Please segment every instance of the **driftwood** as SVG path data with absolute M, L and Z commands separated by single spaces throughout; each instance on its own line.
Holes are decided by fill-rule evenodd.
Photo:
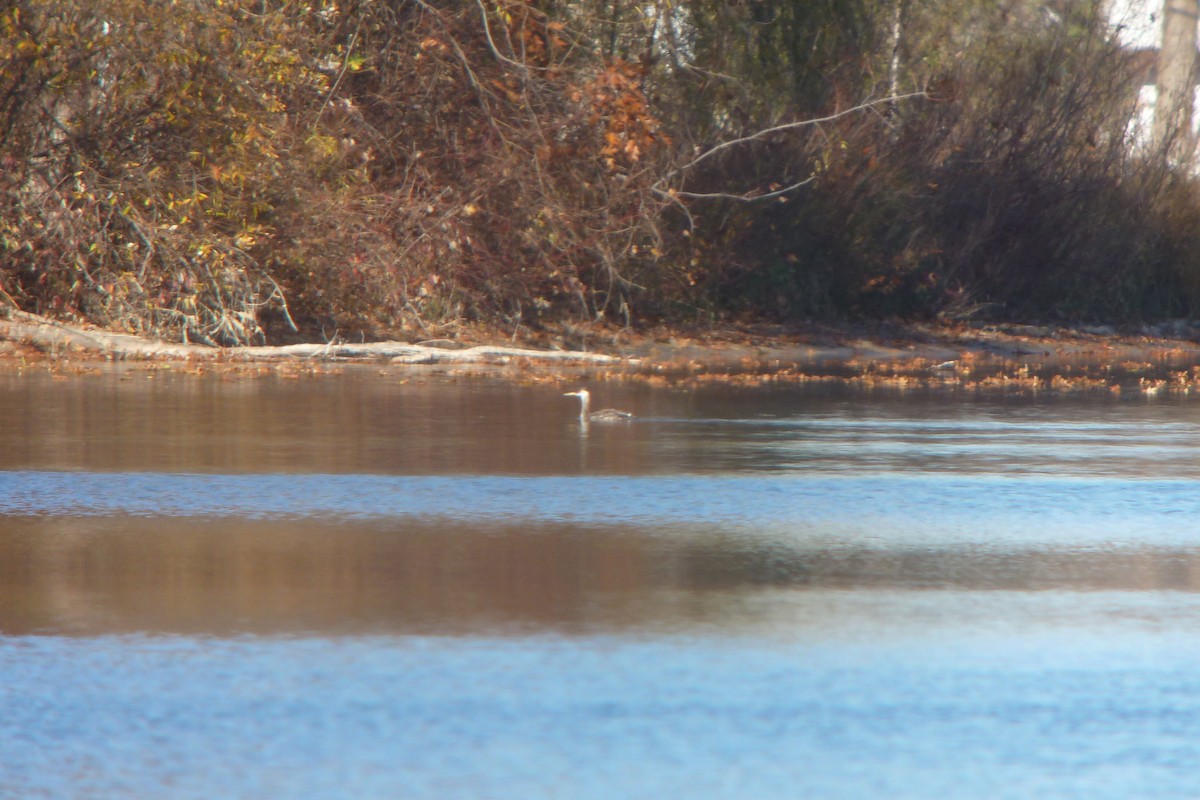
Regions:
M 566 363 L 613 364 L 622 362 L 622 358 L 601 354 L 576 351 L 548 351 L 496 346 L 478 346 L 460 349 L 451 349 L 392 341 L 361 343 L 298 344 L 279 346 L 251 346 L 220 348 L 184 343 L 171 343 L 131 335 L 69 325 L 24 312 L 9 309 L 6 318 L 0 318 L 0 340 L 23 342 L 51 351 L 79 350 L 115 359 L 247 360 L 302 359 L 335 360 L 388 360 L 397 364 L 427 364 L 450 363 L 462 364 L 503 363 L 513 360 Z

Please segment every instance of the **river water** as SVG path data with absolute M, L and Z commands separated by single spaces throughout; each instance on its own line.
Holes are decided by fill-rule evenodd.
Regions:
M 64 379 L 33 373 L 0 375 L 0 797 L 7 798 L 846 798 L 1179 798 L 1200 796 L 1200 404 L 1196 400 L 869 394 L 827 387 L 666 389 L 617 384 L 593 384 L 594 401 L 636 411 L 633 423 L 580 426 L 570 385 L 543 385 L 354 368 L 337 375 L 246 379 L 117 368 Z

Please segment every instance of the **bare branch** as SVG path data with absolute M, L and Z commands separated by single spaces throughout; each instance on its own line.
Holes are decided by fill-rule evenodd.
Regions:
M 761 139 L 776 133 L 828 123 L 864 110 L 919 97 L 927 97 L 925 90 L 901 95 L 893 95 L 875 100 L 868 101 L 850 108 L 826 116 L 786 123 L 761 130 L 747 136 L 734 139 L 718 144 L 702 153 L 695 158 L 670 172 L 655 185 L 660 185 L 671 178 L 689 169 L 727 149 Z
M 500 52 L 493 38 L 489 22 L 487 18 L 487 12 L 481 0 L 475 0 L 480 12 L 484 31 L 488 44 L 490 50 L 495 58 L 516 68 L 524 74 L 528 74 L 528 65 L 506 57 Z
M 354 48 L 361 32 L 362 20 L 360 20 L 358 27 L 353 34 L 347 47 L 343 63 L 334 83 L 330 89 L 321 106 L 314 118 L 313 127 L 314 129 L 338 91 L 351 64 Z
M 690 192 L 681 190 L 665 191 L 658 189 L 654 189 L 655 193 L 660 196 L 672 199 L 680 198 L 695 199 L 726 199 L 745 202 L 755 202 L 777 198 L 802 187 L 814 181 L 816 176 L 811 176 L 803 180 L 765 194 L 755 194 L 751 193 L 739 194 L 720 192 Z

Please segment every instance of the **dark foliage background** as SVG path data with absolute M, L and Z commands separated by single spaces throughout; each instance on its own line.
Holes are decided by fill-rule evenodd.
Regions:
M 1134 69 L 1095 0 L 915 3 L 898 0 L 658 0 L 371 0 L 98 0 L 4 0 L 0 10 L 0 302 L 22 309 L 178 339 L 233 344 L 296 336 L 381 335 L 407 330 L 436 338 L 467 320 L 515 330 L 576 322 L 710 324 L 736 316 L 778 320 L 936 316 L 1124 321 L 1193 315 L 1200 289 L 1200 200 L 1191 164 L 1170 160 L 1136 135 Z

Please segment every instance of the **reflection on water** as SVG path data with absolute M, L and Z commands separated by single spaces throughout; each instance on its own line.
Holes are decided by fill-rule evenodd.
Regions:
M 633 409 L 638 418 L 626 424 L 579 426 L 577 401 L 561 395 L 561 387 L 380 375 L 366 368 L 314 379 L 288 379 L 273 375 L 227 382 L 214 376 L 116 371 L 59 381 L 36 375 L 0 375 L 0 470 L 146 471 L 180 473 L 482 475 L 661 474 L 750 472 L 1028 474 L 1200 479 L 1200 460 L 1193 457 L 1200 432 L 1200 403 L 1185 399 L 1072 398 L 967 400 L 935 394 L 916 396 L 862 395 L 831 387 L 755 389 L 713 387 L 692 391 L 600 384 L 595 403 Z
M 594 426 L 581 451 L 577 401 L 550 387 L 530 387 L 500 382 L 460 383 L 437 378 L 409 379 L 379 375 L 368 369 L 350 369 L 344 374 L 310 380 L 273 376 L 227 381 L 215 377 L 168 373 L 108 373 L 60 382 L 36 376 L 0 376 L 0 468 L 24 468 L 235 473 L 292 473 L 297 472 L 447 474 L 554 474 L 584 470 L 621 473 L 643 471 L 645 439 L 616 427 Z M 659 396 L 641 391 L 638 413 L 653 416 L 663 403 Z
M 9 521 L 0 537 L 0 631 L 6 634 L 53 633 L 83 635 L 122 633 L 392 635 L 554 632 L 567 635 L 688 633 L 699 630 L 835 637 L 838 631 L 898 616 L 853 598 L 888 596 L 887 605 L 914 608 L 904 595 L 935 590 L 950 603 L 984 603 L 979 593 L 1146 592 L 1199 593 L 1187 601 L 1189 625 L 1200 620 L 1200 547 L 1056 548 L 879 545 L 869 542 L 818 546 L 727 535 L 719 529 L 584 527 L 543 524 L 480 526 L 441 522 L 361 523 L 333 528 L 327 523 L 204 520 L 35 518 Z M 927 614 L 939 600 L 921 599 Z
M 236 380 L 114 369 L 61 382 L 31 374 L 0 379 L 0 797 L 326 798 L 563 797 L 1192 797 L 1200 748 L 1200 543 L 1192 533 L 1200 506 L 1200 402 L 1091 399 L 1021 400 L 854 394 L 826 388 L 673 390 L 597 383 L 595 402 L 634 410 L 635 422 L 583 429 L 563 388 L 353 369 L 336 377 Z

